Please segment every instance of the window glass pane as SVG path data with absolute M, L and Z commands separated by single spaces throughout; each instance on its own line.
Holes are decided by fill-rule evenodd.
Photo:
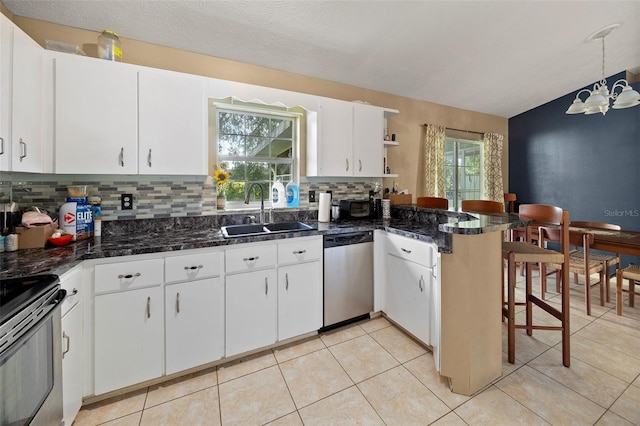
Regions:
M 445 195 L 450 204 L 450 208 L 457 210 L 460 208 L 462 200 L 471 199 L 482 199 L 482 146 L 480 142 L 447 138 L 445 141 Z
M 218 115 L 218 133 L 219 137 L 225 135 L 235 135 L 244 134 L 244 116 L 245 115 L 231 112 L 220 112 Z
M 245 156 L 245 139 L 243 136 L 235 135 L 220 135 L 218 142 L 218 151 L 219 155 L 224 156 Z
M 270 145 L 271 139 L 266 137 L 258 137 L 250 136 L 246 138 L 246 143 L 247 151 L 246 155 L 249 157 L 270 157 Z
M 246 121 L 245 134 L 253 136 L 271 136 L 271 128 L 270 119 L 267 117 L 258 116 L 254 115 L 246 115 Z

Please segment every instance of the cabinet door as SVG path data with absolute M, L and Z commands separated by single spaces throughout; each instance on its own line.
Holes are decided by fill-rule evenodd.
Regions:
M 11 117 L 10 111 L 11 107 L 11 69 L 12 65 L 11 56 L 11 51 L 13 26 L 8 19 L 2 14 L 0 14 L 0 93 L 3 93 L 0 97 L 0 171 L 9 171 L 11 163 L 10 161 L 11 155 L 10 123 Z
M 310 262 L 278 268 L 278 340 L 283 340 L 317 330 L 322 327 L 322 302 L 321 261 Z
M 136 174 L 138 170 L 137 141 L 137 71 L 132 65 L 66 54 L 55 55 L 55 124 L 54 169 L 56 173 L 101 174 Z
M 353 136 L 353 160 L 354 164 L 353 175 L 364 177 L 375 177 L 382 176 L 383 172 L 383 135 L 384 117 L 382 108 L 369 105 L 354 103 Z
M 97 395 L 162 376 L 162 356 L 163 350 L 162 327 L 163 307 L 161 287 L 154 287 L 96 296 L 95 301 L 95 344 L 94 348 L 95 370 L 95 394 Z
M 427 345 L 431 345 L 431 326 L 430 322 L 432 317 L 431 309 L 431 300 L 434 289 L 431 269 L 413 262 L 404 260 L 392 255 L 387 255 L 387 261 L 386 306 L 386 315 Z
M 12 170 L 24 172 L 43 172 L 44 165 L 43 161 L 44 155 L 42 132 L 43 49 L 23 31 L 14 26 L 13 30 L 12 83 L 13 90 L 12 97 L 12 123 L 11 127 L 12 149 Z
M 204 80 L 199 77 L 157 70 L 141 69 L 139 75 L 139 174 L 207 175 L 207 143 L 205 119 L 207 115 L 207 107 L 204 95 Z
M 224 356 L 224 288 L 222 278 L 218 277 L 170 285 L 165 288 L 165 320 L 166 374 L 170 374 L 220 359 Z
M 275 343 L 277 335 L 277 277 L 275 269 L 226 276 L 226 356 L 231 356 Z
M 318 176 L 353 176 L 354 165 L 353 162 L 352 142 L 353 132 L 353 110 L 352 103 L 328 98 L 324 98 L 320 102 L 319 106 L 318 143 L 319 150 L 318 155 Z
M 63 398 L 63 416 L 64 424 L 71 425 L 82 404 L 82 361 L 82 321 L 81 304 L 76 304 L 67 314 L 62 317 L 62 364 Z

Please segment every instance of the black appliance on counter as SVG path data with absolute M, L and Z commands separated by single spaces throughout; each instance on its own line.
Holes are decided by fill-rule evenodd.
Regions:
M 339 216 L 341 220 L 347 220 L 368 219 L 372 218 L 372 208 L 370 200 L 340 200 L 339 205 L 339 210 L 340 214 Z
M 58 425 L 62 423 L 63 415 L 62 382 L 61 306 L 67 292 L 60 288 L 58 275 L 36 275 L 31 276 L 0 280 L 0 402 L 0 424 L 21 425 Z

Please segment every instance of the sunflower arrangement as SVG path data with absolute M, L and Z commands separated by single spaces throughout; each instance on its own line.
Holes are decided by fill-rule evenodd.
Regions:
M 220 195 L 224 194 L 229 185 L 230 174 L 227 170 L 227 165 L 224 163 L 220 163 L 214 173 L 213 178 L 216 183 L 217 189 L 217 194 Z

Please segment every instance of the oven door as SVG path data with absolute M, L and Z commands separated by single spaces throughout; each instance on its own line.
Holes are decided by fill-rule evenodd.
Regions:
M 58 290 L 41 310 L 41 315 L 34 324 L 28 324 L 23 327 L 28 330 L 0 354 L 0 425 L 61 425 L 63 414 L 61 356 L 61 303 L 66 293 L 65 290 Z M 18 334 L 22 329 L 13 333 Z

